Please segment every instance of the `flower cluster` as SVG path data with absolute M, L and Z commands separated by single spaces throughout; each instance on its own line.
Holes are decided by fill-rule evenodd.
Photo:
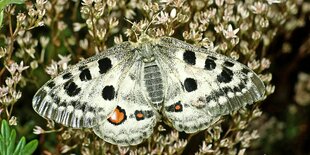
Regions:
M 18 90 L 17 89 L 18 85 L 22 83 L 22 72 L 28 68 L 30 66 L 24 66 L 23 61 L 19 64 L 15 63 L 17 62 L 11 62 L 13 63 L 8 66 L 6 66 L 6 68 L 10 74 L 10 77 L 7 77 L 5 81 L 5 84 L 0 86 L 0 104 L 2 109 L 3 107 L 5 111 L 8 119 L 10 119 L 15 120 L 9 124 L 17 124 L 14 122 L 16 122 L 16 118 L 15 117 L 11 117 L 14 104 L 21 98 L 22 94 L 22 92 Z
M 7 20 L 5 20 L 3 28 L 5 33 L 1 33 L 0 36 L 2 38 L 6 38 L 5 40 L 1 40 L 0 55 L 1 63 L 4 67 L 0 69 L 1 84 L 3 82 L 5 83 L 0 86 L 0 108 L 4 109 L 7 119 L 10 119 L 9 124 L 16 124 L 16 117 L 12 116 L 13 108 L 14 104 L 22 97 L 22 93 L 19 89 L 27 84 L 23 77 L 22 73 L 29 67 L 28 65 L 24 66 L 24 64 L 30 64 L 31 68 L 36 68 L 37 64 L 34 55 L 36 46 L 38 41 L 32 37 L 30 30 L 36 27 L 43 26 L 44 22 L 43 20 L 45 13 L 45 9 L 44 4 L 47 2 L 42 0 L 37 0 L 35 4 L 27 3 L 26 8 L 26 12 L 21 12 L 20 10 L 16 10 L 16 5 L 9 5 L 4 9 L 6 16 Z M 17 63 L 15 58 L 19 58 L 20 63 Z

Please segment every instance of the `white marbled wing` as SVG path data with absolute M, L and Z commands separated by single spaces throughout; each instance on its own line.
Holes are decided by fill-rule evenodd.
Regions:
M 149 136 L 153 133 L 153 129 L 156 124 L 158 118 L 158 114 L 150 104 L 145 98 L 142 91 L 142 79 L 141 81 L 142 73 L 142 61 L 137 61 L 131 68 L 129 72 L 125 76 L 125 77 L 120 83 L 119 89 L 116 97 L 116 101 L 117 107 L 113 113 L 109 117 L 109 119 L 104 119 L 100 121 L 98 125 L 93 128 L 96 135 L 97 135 L 109 143 L 116 144 L 121 146 L 136 145 L 142 142 L 146 138 L 151 137 Z
M 131 65 L 135 62 L 134 58 L 134 53 L 129 51 L 132 50 L 130 42 L 125 42 L 121 44 L 109 49 L 105 52 L 80 62 L 49 81 L 38 90 L 33 99 L 33 107 L 36 112 L 42 116 L 53 120 L 64 125 L 69 126 L 74 128 L 91 127 L 97 124 L 99 120 L 107 119 L 108 115 L 111 114 L 116 107 L 115 96 L 116 90 L 119 88 L 118 81 L 122 76 L 124 70 L 129 69 Z
M 205 49 L 199 48 L 173 38 L 165 37 L 167 38 L 161 38 L 158 45 L 162 47 L 162 51 L 168 51 L 158 55 L 159 63 L 168 76 L 167 77 L 168 82 L 167 87 L 166 99 L 164 103 L 163 113 L 169 121 L 177 130 L 192 133 L 206 128 L 210 125 L 212 121 L 216 120 L 219 116 L 227 114 L 246 105 L 262 99 L 265 92 L 265 88 L 263 83 L 254 72 L 244 65 L 232 59 L 213 52 L 206 51 Z

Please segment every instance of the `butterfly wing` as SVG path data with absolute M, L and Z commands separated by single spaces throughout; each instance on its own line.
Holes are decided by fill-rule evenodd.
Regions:
M 98 120 L 105 119 L 114 110 L 117 105 L 115 102 L 115 93 L 118 88 L 117 84 L 122 75 L 122 71 L 128 69 L 132 60 L 133 54 L 130 52 L 131 48 L 130 43 L 124 41 L 124 43 L 109 49 L 101 55 L 97 55 L 79 63 L 68 69 L 53 79 L 50 80 L 40 88 L 34 96 L 32 101 L 34 110 L 43 117 L 54 120 L 64 125 L 76 128 L 91 127 L 97 124 Z
M 141 89 L 141 82 L 142 68 L 141 70 L 142 61 L 136 61 L 136 62 L 125 77 L 120 83 L 120 88 L 118 92 L 116 100 L 117 104 L 117 107 L 112 114 L 108 118 L 101 121 L 98 125 L 93 128 L 95 133 L 100 137 L 106 141 L 111 143 L 123 146 L 134 145 L 141 143 L 144 139 L 149 137 L 152 134 L 154 126 L 156 125 L 157 119 L 158 114 L 153 108 L 146 100 L 142 93 Z
M 166 72 L 168 80 L 166 101 L 164 103 L 163 113 L 176 129 L 180 131 L 184 131 L 188 133 L 192 133 L 206 128 L 221 115 L 225 115 L 246 105 L 259 100 L 263 97 L 265 91 L 265 87 L 263 83 L 254 72 L 244 65 L 232 59 L 213 52 L 209 52 L 173 38 L 166 37 L 161 39 L 158 44 L 163 50 L 169 52 L 163 52 L 159 57 L 160 63 Z

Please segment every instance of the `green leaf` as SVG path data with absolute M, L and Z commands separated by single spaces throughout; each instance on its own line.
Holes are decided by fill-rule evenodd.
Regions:
M 2 120 L 1 125 L 1 138 L 2 136 L 1 141 L 2 141 L 1 148 L 1 153 L 2 155 L 6 155 L 7 154 L 6 152 L 8 143 L 10 139 L 10 128 L 6 120 Z
M 13 154 L 14 149 L 15 147 L 16 135 L 16 131 L 13 129 L 11 132 L 10 138 L 7 149 L 7 154 L 9 155 Z
M 24 147 L 26 142 L 25 141 L 25 137 L 22 137 L 20 141 L 18 143 L 13 154 L 13 155 L 17 155 L 21 154 L 22 151 L 21 151 Z
M 15 145 L 16 143 L 16 131 L 15 129 L 11 129 L 6 120 L 2 120 L 1 124 L 0 139 L 0 155 L 31 155 L 36 149 L 38 145 L 38 140 L 33 140 L 30 142 L 26 144 L 26 140 L 25 137 L 22 137 L 19 141 L 17 145 Z
M 12 4 L 20 4 L 24 3 L 24 0 L 0 0 L 0 10 L 3 10 L 3 7 L 4 9 L 7 5 Z
M 0 154 L 2 155 L 6 154 L 5 153 L 4 145 L 5 145 L 3 136 L 0 134 Z
M 3 12 L 5 11 L 1 10 L 0 13 L 0 28 L 2 28 L 3 16 Z
M 6 120 L 3 120 L 2 123 L 1 129 L 1 133 L 4 139 L 4 140 L 8 140 L 9 139 L 10 129 L 8 124 Z
M 24 155 L 31 155 L 36 149 L 38 145 L 38 140 L 33 140 L 31 141 L 24 147 L 22 151 Z
M 2 151 L 4 155 L 6 154 L 7 146 L 10 139 L 9 140 L 10 136 L 9 137 L 10 133 L 10 129 L 6 120 L 2 120 L 1 130 L 1 134 L 3 138 L 3 142 L 2 147 L 3 147 L 3 151 Z

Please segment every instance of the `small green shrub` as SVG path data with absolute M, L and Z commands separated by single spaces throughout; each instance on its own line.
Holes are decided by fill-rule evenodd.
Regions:
M 6 120 L 2 120 L 1 126 L 0 143 L 0 155 L 31 155 L 36 149 L 38 145 L 38 140 L 33 140 L 26 144 L 26 142 L 25 137 L 22 137 L 16 145 L 16 133 L 15 129 L 11 129 Z

